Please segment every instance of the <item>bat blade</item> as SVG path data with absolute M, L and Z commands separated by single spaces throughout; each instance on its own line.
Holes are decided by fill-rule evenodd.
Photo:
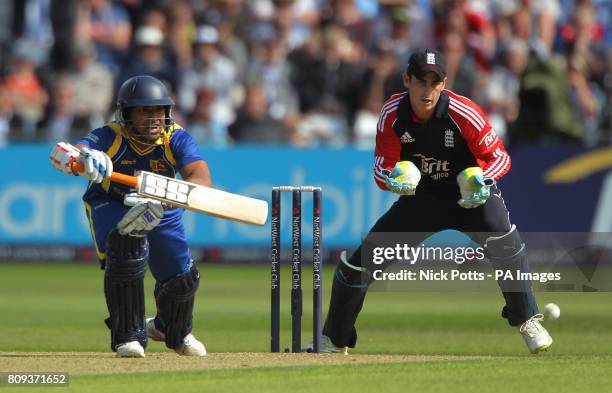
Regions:
M 151 172 L 141 171 L 136 174 L 138 180 L 137 191 L 139 195 L 155 199 L 196 212 L 212 216 L 251 224 L 264 225 L 268 215 L 268 205 L 266 201 L 248 197 L 163 176 Z

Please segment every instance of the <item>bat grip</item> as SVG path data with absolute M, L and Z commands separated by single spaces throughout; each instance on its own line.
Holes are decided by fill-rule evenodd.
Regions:
M 111 180 L 117 183 L 123 184 L 137 189 L 138 181 L 137 177 L 124 174 L 116 172 L 111 173 Z M 73 162 L 71 166 L 73 173 L 77 174 L 81 174 L 84 170 L 84 164 L 77 162 Z

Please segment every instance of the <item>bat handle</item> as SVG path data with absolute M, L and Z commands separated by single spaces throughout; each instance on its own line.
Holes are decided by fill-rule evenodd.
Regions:
M 72 172 L 76 175 L 80 175 L 84 170 L 84 165 L 81 163 L 74 161 L 73 163 L 72 161 L 71 168 Z
M 129 186 L 133 188 L 137 188 L 138 183 L 138 179 L 137 177 L 124 174 L 116 172 L 111 173 L 111 180 L 117 183 L 123 184 Z M 81 174 L 84 170 L 84 164 L 77 162 L 73 162 L 71 166 L 73 173 L 77 174 Z

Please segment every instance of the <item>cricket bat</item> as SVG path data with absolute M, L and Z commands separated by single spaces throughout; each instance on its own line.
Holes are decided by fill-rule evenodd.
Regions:
M 176 179 L 145 171 L 138 171 L 132 176 L 116 172 L 111 173 L 111 181 L 130 186 L 135 189 L 138 195 L 149 198 L 155 199 L 170 205 L 220 218 L 251 224 L 265 225 L 268 214 L 268 205 L 266 201 L 252 198 Z M 83 165 L 79 163 L 73 163 L 73 169 L 77 174 L 84 171 Z

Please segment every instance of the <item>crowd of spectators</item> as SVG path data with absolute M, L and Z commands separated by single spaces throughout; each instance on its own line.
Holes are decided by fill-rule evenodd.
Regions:
M 176 102 L 175 120 L 188 129 L 199 143 L 217 146 L 239 143 L 283 143 L 297 146 L 344 145 L 372 146 L 375 135 L 377 115 L 386 97 L 402 90 L 401 75 L 411 52 L 418 47 L 436 47 L 446 55 L 449 88 L 476 101 L 483 108 L 497 131 L 508 143 L 564 142 L 591 146 L 611 143 L 612 101 L 612 2 L 605 0 L 19 0 L 0 1 L 0 145 L 17 142 L 71 140 L 112 119 L 115 93 L 123 81 L 137 74 L 150 74 L 166 82 Z

